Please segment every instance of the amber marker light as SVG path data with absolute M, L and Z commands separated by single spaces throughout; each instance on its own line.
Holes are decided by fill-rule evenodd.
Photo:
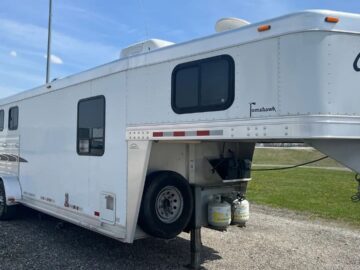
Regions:
M 257 30 L 260 32 L 267 31 L 271 29 L 271 25 L 262 25 L 260 26 L 259 26 Z
M 328 17 L 325 18 L 325 21 L 331 23 L 338 23 L 339 22 L 339 18 L 333 17 L 328 16 Z

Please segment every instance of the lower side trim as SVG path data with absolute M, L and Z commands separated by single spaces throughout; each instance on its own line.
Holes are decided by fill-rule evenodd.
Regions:
M 38 200 L 25 197 L 19 202 L 23 205 L 38 211 L 71 223 L 90 230 L 112 238 L 125 243 L 126 232 L 126 228 L 119 225 L 110 225 L 102 222 L 85 214 L 77 213 L 64 209 L 54 205 L 48 204 Z

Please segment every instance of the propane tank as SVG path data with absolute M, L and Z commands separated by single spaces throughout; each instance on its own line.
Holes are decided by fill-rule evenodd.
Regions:
M 230 225 L 231 221 L 231 205 L 228 203 L 224 201 L 222 202 L 221 196 L 217 195 L 214 199 L 209 202 L 208 207 L 208 223 L 212 226 L 219 229 L 225 229 Z
M 242 196 L 238 195 L 238 198 L 232 202 L 231 208 L 232 216 L 232 224 L 238 224 L 241 226 L 245 227 L 246 222 L 249 220 L 249 203 L 244 196 Z

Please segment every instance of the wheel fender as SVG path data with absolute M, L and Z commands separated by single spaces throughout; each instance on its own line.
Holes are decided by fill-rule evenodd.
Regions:
M 20 183 L 18 177 L 14 176 L 0 176 L 0 181 L 1 179 L 4 185 L 6 197 L 6 204 L 9 206 L 18 204 L 19 202 L 22 198 L 22 193 Z

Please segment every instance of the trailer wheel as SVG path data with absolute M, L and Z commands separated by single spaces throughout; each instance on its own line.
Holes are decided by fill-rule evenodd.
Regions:
M 5 188 L 2 180 L 0 180 L 0 220 L 8 220 L 14 218 L 16 215 L 17 206 L 8 206 L 6 203 L 6 197 Z
M 159 171 L 149 175 L 146 180 L 139 217 L 139 225 L 145 232 L 152 236 L 167 239 L 173 238 L 183 231 L 188 224 L 193 211 L 193 195 L 188 181 L 178 173 L 170 171 Z

